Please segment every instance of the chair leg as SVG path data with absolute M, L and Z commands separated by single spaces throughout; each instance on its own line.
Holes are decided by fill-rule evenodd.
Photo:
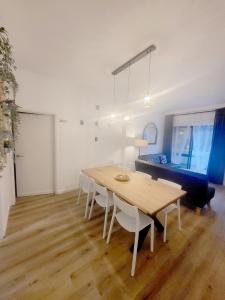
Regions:
M 107 207 L 106 206 L 105 211 L 104 225 L 103 230 L 103 239 L 105 239 L 106 235 L 107 223 L 109 208 Z
M 137 232 L 139 231 L 135 232 L 135 239 L 133 252 L 132 265 L 131 272 L 131 276 L 133 277 L 135 273 L 136 264 L 137 250 L 139 236 L 139 232 Z
M 166 242 L 167 228 L 167 212 L 165 215 L 164 227 L 163 240 L 165 242 Z
M 78 196 L 77 200 L 77 204 L 80 204 L 80 199 L 81 193 L 81 189 L 80 187 Z
M 85 214 L 85 218 L 87 218 L 88 214 L 88 210 L 90 199 L 90 193 L 88 193 L 87 196 L 86 203 Z
M 92 197 L 91 207 L 90 210 L 88 219 L 90 220 L 92 215 L 93 207 L 95 199 L 95 192 Z
M 154 250 L 154 220 L 151 224 L 151 229 L 150 244 L 150 249 L 152 253 Z
M 181 230 L 181 222 L 180 207 L 180 200 L 177 200 L 177 204 L 178 218 L 178 229 Z
M 109 244 L 111 236 L 112 230 L 114 224 L 116 212 L 115 207 L 114 209 L 111 221 L 109 230 L 107 240 L 107 244 Z
M 209 200 L 206 204 L 208 207 L 209 208 L 211 208 L 211 205 Z

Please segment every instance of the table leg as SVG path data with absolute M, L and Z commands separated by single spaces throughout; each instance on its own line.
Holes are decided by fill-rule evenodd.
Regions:
M 164 231 L 164 227 L 161 222 L 160 222 L 156 216 L 152 216 L 152 218 L 154 221 L 155 227 L 156 227 L 158 232 L 163 232 Z
M 139 238 L 137 251 L 141 250 L 142 246 L 147 235 L 150 228 L 150 225 L 149 225 L 143 229 L 139 232 Z M 154 223 L 156 227 L 158 232 L 163 232 L 164 228 L 163 226 L 156 216 L 153 216 L 152 218 L 154 221 Z M 133 249 L 134 245 L 133 243 L 130 248 L 130 252 L 133 253 Z

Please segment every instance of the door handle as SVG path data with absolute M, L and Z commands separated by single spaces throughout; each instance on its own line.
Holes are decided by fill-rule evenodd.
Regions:
M 25 156 L 23 155 L 18 155 L 20 154 L 16 155 L 16 158 L 23 158 Z

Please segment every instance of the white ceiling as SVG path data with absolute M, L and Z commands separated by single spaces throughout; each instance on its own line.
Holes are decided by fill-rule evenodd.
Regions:
M 16 0 L 0 0 L 0 23 L 7 27 L 13 45 L 18 68 L 29 70 L 68 81 L 83 93 L 90 92 L 94 98 L 102 102 L 107 98 L 112 98 L 112 80 L 111 71 L 146 47 L 153 43 L 158 47 L 152 58 L 152 93 L 155 97 L 155 107 L 160 107 L 164 110 L 175 110 L 225 103 L 225 0 L 219 0 L 126 0 Z M 147 88 L 147 59 L 143 60 L 132 67 L 130 101 L 134 102 L 143 98 Z M 127 76 L 125 71 L 118 79 L 118 92 L 120 101 L 125 100 Z

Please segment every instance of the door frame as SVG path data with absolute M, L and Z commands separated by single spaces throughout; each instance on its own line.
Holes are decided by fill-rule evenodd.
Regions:
M 37 112 L 29 110 L 19 109 L 18 112 L 19 114 L 23 114 L 40 115 L 47 116 L 51 117 L 51 121 L 53 126 L 53 134 L 52 139 L 53 143 L 52 147 L 53 165 L 52 171 L 53 185 L 53 194 L 55 194 L 57 190 L 57 180 L 56 173 L 57 165 L 56 152 L 57 154 L 56 147 L 56 115 L 54 114 L 45 113 Z M 18 197 L 17 192 L 17 187 L 16 168 L 16 161 L 15 152 L 14 155 L 14 169 L 15 187 L 15 193 L 16 197 Z

